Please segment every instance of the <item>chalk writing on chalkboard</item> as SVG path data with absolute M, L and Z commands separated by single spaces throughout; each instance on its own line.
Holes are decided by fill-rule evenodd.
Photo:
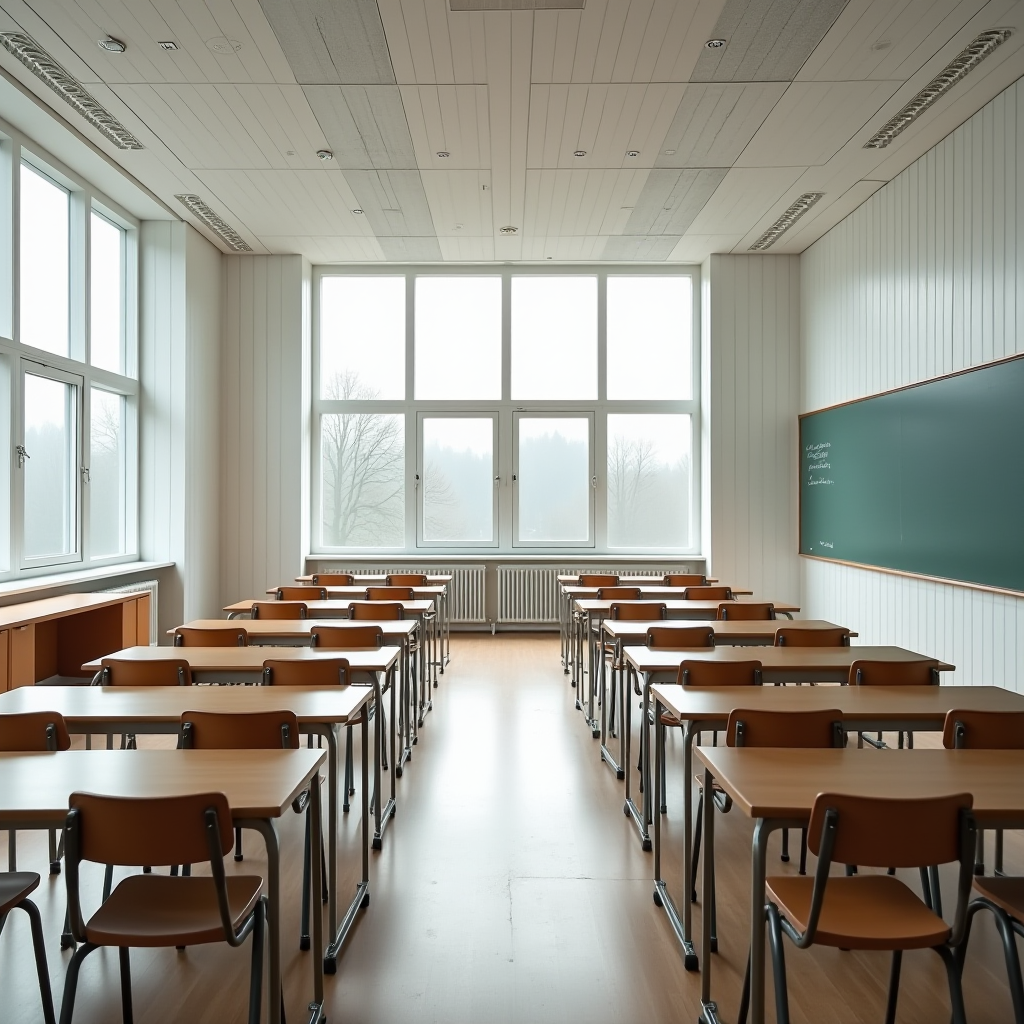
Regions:
M 832 468 L 830 458 L 831 442 L 819 442 L 806 445 L 804 451 L 806 466 L 808 474 L 807 481 L 808 486 L 830 486 L 835 483 L 830 477 L 821 475 Z

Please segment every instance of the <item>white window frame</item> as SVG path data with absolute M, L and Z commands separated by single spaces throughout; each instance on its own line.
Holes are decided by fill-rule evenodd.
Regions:
M 429 266 L 364 264 L 319 266 L 313 268 L 313 323 L 311 465 L 311 553 L 315 555 L 420 553 L 444 551 L 454 554 L 488 551 L 520 555 L 585 550 L 602 555 L 658 554 L 673 557 L 697 556 L 701 547 L 701 422 L 700 267 L 691 265 L 596 265 L 588 264 L 496 266 L 492 265 Z M 405 416 L 406 523 L 404 548 L 329 547 L 322 544 L 320 466 L 321 418 L 325 413 L 358 412 L 400 413 Z M 612 547 L 607 544 L 607 417 L 609 413 L 689 413 L 691 426 L 690 544 L 678 547 Z M 417 401 L 413 398 L 415 369 L 414 306 L 415 277 L 424 276 L 494 276 L 497 272 L 502 277 L 502 397 L 500 401 Z M 596 276 L 598 280 L 598 396 L 595 401 L 511 401 L 511 281 L 514 276 L 564 276 Z M 333 402 L 320 398 L 320 281 L 327 276 L 379 276 L 383 274 L 406 278 L 405 398 L 400 400 Z M 692 300 L 691 347 L 692 398 L 681 400 L 607 400 L 607 280 L 609 276 L 690 276 Z M 416 486 L 421 464 L 421 414 L 496 415 L 497 543 L 488 545 L 425 543 L 420 539 L 420 496 Z M 515 413 L 543 416 L 592 414 L 591 479 L 592 528 L 587 544 L 556 542 L 526 545 L 515 541 L 516 503 L 513 482 L 516 460 Z

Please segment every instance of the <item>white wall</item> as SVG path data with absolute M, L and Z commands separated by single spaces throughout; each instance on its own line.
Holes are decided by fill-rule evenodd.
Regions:
M 803 365 L 802 412 L 879 392 L 1024 351 L 1024 97 L 1024 85 L 1018 81 L 801 255 Z M 806 614 L 831 619 L 859 631 L 861 643 L 894 643 L 949 660 L 957 665 L 956 683 L 993 683 L 1024 691 L 1024 599 L 801 558 Z
M 735 585 L 748 585 L 759 598 L 800 602 L 801 594 L 796 523 L 797 516 L 796 465 L 800 331 L 800 256 L 725 256 L 712 256 L 703 267 L 704 327 L 703 331 L 704 429 L 710 424 L 710 467 L 705 453 L 702 468 L 705 490 L 703 531 L 710 575 Z
M 310 265 L 301 256 L 223 256 L 223 343 L 221 373 L 222 486 L 221 495 L 221 594 L 234 600 L 261 595 L 268 586 L 284 583 L 302 571 L 308 527 L 304 483 L 308 474 L 310 321 L 309 312 Z

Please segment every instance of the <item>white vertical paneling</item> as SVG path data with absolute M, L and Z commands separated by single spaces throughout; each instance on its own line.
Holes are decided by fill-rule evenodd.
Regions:
M 710 573 L 728 583 L 750 586 L 760 598 L 799 602 L 801 589 L 796 534 L 796 423 L 798 399 L 800 269 L 797 256 L 715 256 L 704 265 L 706 316 L 703 341 L 706 382 L 704 394 L 709 404 L 704 429 L 710 428 L 710 472 L 705 474 L 706 501 L 705 549 L 711 560 Z
M 1017 319 L 1024 293 L 1024 184 L 1018 171 L 1024 151 L 1024 84 L 1017 83 L 1003 92 L 808 249 L 801 257 L 803 364 L 801 409 L 811 410 L 1024 352 L 1024 324 Z M 896 643 L 956 663 L 956 681 L 965 684 L 997 684 L 1024 691 L 1024 599 L 806 559 L 801 562 L 806 614 L 838 621 L 860 632 L 861 643 Z
M 301 496 L 307 492 L 309 411 L 310 266 L 301 256 L 229 257 L 223 259 L 223 311 L 222 392 L 221 593 L 233 600 L 261 595 L 267 587 L 291 580 L 301 569 L 308 526 Z

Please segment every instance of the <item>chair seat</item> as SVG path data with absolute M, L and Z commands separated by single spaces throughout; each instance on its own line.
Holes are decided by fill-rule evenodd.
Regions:
M 948 925 L 930 910 L 910 888 L 892 875 L 856 875 L 852 876 L 830 876 L 826 889 L 814 943 L 848 949 L 885 950 L 930 948 L 945 943 L 951 934 Z M 805 931 L 809 912 L 814 881 L 813 877 L 789 876 L 774 876 L 767 879 L 767 896 L 798 931 Z
M 181 877 L 151 874 L 130 876 L 122 880 L 85 926 L 88 941 L 101 945 L 136 947 L 190 946 L 204 943 L 225 941 L 213 878 L 203 876 Z M 262 878 L 255 876 L 227 876 L 226 883 L 232 925 L 236 931 L 253 910 L 260 896 Z
M 1005 911 L 1008 915 L 1019 920 L 1024 920 L 1024 877 L 1018 876 L 984 876 L 974 878 L 974 889 L 981 895 L 985 897 Z
M 39 886 L 40 877 L 37 873 L 29 872 L 2 872 L 0 876 L 0 918 L 20 903 Z

